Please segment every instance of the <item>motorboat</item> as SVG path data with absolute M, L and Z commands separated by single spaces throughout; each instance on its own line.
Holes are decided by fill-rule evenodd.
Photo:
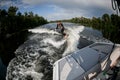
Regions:
M 78 50 L 60 59 L 54 63 L 53 68 L 53 80 L 90 80 L 99 74 L 100 72 L 109 70 L 110 69 L 110 65 L 114 63 L 120 56 L 120 44 L 108 43 L 96 42 L 98 43 L 94 43 L 88 46 Z

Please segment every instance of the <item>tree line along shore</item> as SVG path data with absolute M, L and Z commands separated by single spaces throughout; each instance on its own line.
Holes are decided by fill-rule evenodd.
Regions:
M 0 9 L 0 36 L 4 36 L 3 37 L 8 34 L 9 34 L 9 35 L 17 32 L 22 31 L 29 28 L 34 28 L 34 27 L 48 23 L 46 19 L 45 19 L 41 16 L 37 16 L 39 15 L 32 13 L 34 12 L 25 12 L 23 15 L 19 10 L 18 12 L 18 8 L 14 6 L 11 6 L 7 9 L 9 10 L 4 9 Z
M 96 17 L 98 18 L 94 17 L 90 18 L 82 17 L 77 17 L 70 19 L 62 20 L 50 21 L 53 22 L 61 21 L 64 22 L 69 22 L 78 24 L 83 25 L 87 27 L 92 27 L 90 28 L 96 29 L 102 32 L 103 36 L 104 37 L 115 43 L 120 43 L 120 37 L 119 39 L 120 33 L 120 16 L 119 16 L 115 14 L 110 14 L 112 15 L 106 14 L 104 14 L 100 17 Z
M 120 37 L 119 39 L 120 33 L 120 16 L 113 14 L 109 15 L 107 14 L 103 14 L 102 17 L 97 17 L 99 18 L 94 17 L 90 19 L 88 18 L 83 17 L 77 18 L 78 17 L 74 18 L 73 18 L 70 20 L 68 21 L 75 23 L 79 23 L 79 24 L 91 27 L 100 31 L 103 33 L 103 37 L 104 37 L 110 40 L 115 43 L 120 43 Z
M 32 11 L 30 12 L 20 13 L 22 12 L 18 11 L 18 8 L 14 6 L 10 6 L 7 10 L 5 9 L 0 9 L 0 56 L 5 64 L 9 64 L 8 63 L 14 56 L 14 52 L 18 47 L 20 45 L 26 40 L 26 36 L 28 36 L 27 33 L 28 35 L 27 29 L 34 28 L 38 26 L 43 25 L 49 23 L 44 17 L 38 15 L 33 13 Z M 120 37 L 119 39 L 120 31 L 120 16 L 114 14 L 110 15 L 106 14 L 104 14 L 100 17 L 96 18 L 97 17 L 89 18 L 81 17 L 77 17 L 70 19 L 65 20 L 61 20 L 59 21 L 75 23 L 79 24 L 99 30 L 103 33 L 103 37 L 104 37 L 110 40 L 115 43 L 120 43 Z M 58 22 L 56 21 L 49 21 L 52 22 Z M 8 56 L 9 55 L 11 56 Z
M 7 9 L 0 9 L 0 58 L 1 58 L 3 63 L 7 66 L 10 60 L 14 57 L 15 57 L 14 51 L 15 53 L 15 51 L 18 47 L 19 46 L 24 43 L 25 40 L 27 40 L 27 37 L 29 34 L 27 30 L 31 28 L 37 27 L 38 26 L 43 25 L 49 22 L 43 17 L 33 13 L 34 12 L 30 12 L 20 13 L 22 12 L 18 11 L 18 8 L 14 6 L 11 6 Z

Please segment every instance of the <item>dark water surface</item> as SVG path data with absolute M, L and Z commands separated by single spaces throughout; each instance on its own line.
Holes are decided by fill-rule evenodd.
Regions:
M 15 56 L 14 52 L 18 47 L 19 46 L 24 43 L 25 40 L 27 40 L 27 36 L 31 33 L 28 33 L 28 31 L 20 31 L 22 32 L 18 32 L 10 35 L 10 34 L 3 37 L 0 36 L 0 80 L 5 80 L 6 73 L 7 67 L 11 59 L 13 59 Z
M 1 79 L 4 75 L 5 77 L 5 72 L 7 75 L 6 78 L 8 80 L 14 80 L 18 79 L 25 80 L 52 80 L 52 67 L 54 62 L 66 55 L 70 54 L 78 49 L 80 49 L 91 44 L 95 42 L 111 42 L 102 37 L 102 33 L 100 31 L 94 30 L 94 29 L 82 26 L 78 26 L 77 24 L 69 23 L 63 23 L 66 29 L 66 33 L 69 34 L 68 38 L 66 39 L 60 34 L 54 31 L 55 27 L 56 27 L 56 23 L 51 23 L 41 27 L 41 26 L 34 29 L 32 29 L 28 30 L 32 33 L 31 36 L 27 37 L 28 36 L 28 32 L 24 33 L 21 33 L 21 35 L 16 35 L 15 37 L 11 38 L 11 42 L 10 39 L 7 44 L 6 41 L 4 44 L 1 42 L 2 45 L 3 51 L 6 50 L 5 55 L 2 54 L 3 57 L 1 57 L 0 62 L 1 69 L 0 71 L 4 73 L 4 74 L 0 74 Z M 6 49 L 4 49 L 4 46 L 3 46 L 6 43 L 6 45 L 8 45 Z M 7 66 L 7 65 L 10 60 L 9 66 Z M 14 52 L 15 50 L 15 54 L 11 54 Z M 6 73 L 6 66 L 7 68 L 7 73 Z M 11 58 L 16 57 L 13 59 Z M 15 48 L 14 46 L 15 44 Z M 23 45 L 20 45 L 21 44 Z

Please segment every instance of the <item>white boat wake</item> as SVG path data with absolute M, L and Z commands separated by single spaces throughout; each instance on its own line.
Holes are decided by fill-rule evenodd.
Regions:
M 70 54 L 79 49 L 78 46 L 79 45 L 80 45 L 79 41 L 81 38 L 81 31 L 82 33 L 85 29 L 85 27 L 83 26 L 79 26 L 75 27 L 66 27 L 65 33 L 66 32 L 69 36 L 68 35 L 67 39 L 64 39 L 63 35 L 62 35 L 57 32 L 53 30 L 43 28 L 33 29 L 28 30 L 33 33 L 35 33 L 29 37 L 29 39 L 20 46 L 19 47 L 15 52 L 16 57 L 10 61 L 9 66 L 7 68 L 7 73 L 6 80 L 40 80 L 48 80 L 48 79 L 52 80 L 53 67 L 53 63 L 64 56 Z

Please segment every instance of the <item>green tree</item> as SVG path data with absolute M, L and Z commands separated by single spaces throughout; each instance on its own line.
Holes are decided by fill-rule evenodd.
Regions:
M 3 9 L 0 9 L 0 56 L 3 60 L 3 62 L 8 63 L 11 58 L 12 55 L 13 57 L 14 53 L 14 52 L 19 45 L 23 43 L 26 39 L 27 34 L 27 30 L 30 28 L 33 28 L 37 26 L 42 25 L 47 23 L 47 20 L 40 16 L 36 15 L 35 16 L 33 12 L 25 12 L 23 15 L 20 11 L 18 12 L 17 13 L 18 8 L 14 6 L 10 6 L 7 10 Z
M 107 14 L 103 14 L 103 16 L 98 18 L 94 17 L 91 19 L 90 19 L 83 17 L 78 18 L 76 17 L 71 19 L 70 21 L 74 23 L 78 23 L 83 25 L 97 29 L 101 31 L 102 31 L 104 37 L 116 43 L 120 43 L 120 37 L 119 39 L 120 31 L 120 25 L 119 27 L 120 23 L 120 17 L 117 15 L 112 14 L 111 16 Z
M 10 6 L 8 10 L 8 15 L 11 16 L 15 16 L 18 9 L 17 7 L 11 6 Z
M 102 17 L 102 20 L 105 22 L 110 22 L 110 20 L 111 20 L 109 15 L 108 14 L 104 14 Z

